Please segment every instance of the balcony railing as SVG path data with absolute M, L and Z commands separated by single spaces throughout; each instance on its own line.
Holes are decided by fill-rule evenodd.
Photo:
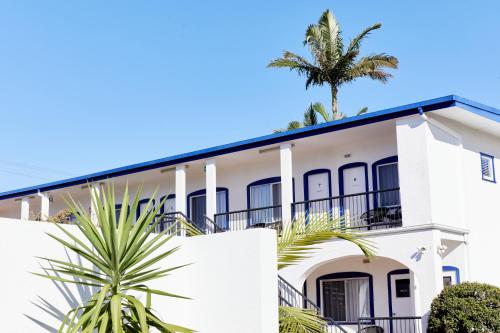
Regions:
M 216 214 L 215 213 L 213 221 L 216 227 L 214 228 L 215 232 L 234 231 L 256 228 L 264 228 L 281 229 L 282 225 L 282 212 L 281 205 L 263 207 Z
M 321 309 L 315 304 L 299 291 L 290 284 L 284 279 L 280 276 L 278 276 L 278 287 L 279 303 L 280 305 L 308 309 L 316 311 L 319 315 Z
M 206 229 L 205 226 L 199 226 L 189 219 L 186 215 L 181 212 L 170 212 L 162 215 L 160 222 L 156 225 L 155 232 L 159 233 L 165 231 L 163 230 L 168 230 L 167 234 L 172 235 L 172 234 L 180 236 L 189 236 L 197 234 L 204 234 Z
M 363 333 L 381 333 L 385 332 L 394 333 L 423 333 L 422 324 L 422 317 L 376 317 L 372 318 L 358 318 L 358 332 Z
M 292 213 L 294 218 L 307 220 L 328 217 L 339 220 L 338 223 L 343 229 L 355 229 L 370 230 L 388 228 L 401 226 L 402 222 L 402 218 L 400 202 L 399 188 L 392 189 L 360 193 L 306 201 L 298 202 L 292 204 Z
M 312 310 L 319 314 L 322 312 L 319 307 L 302 293 L 280 276 L 278 276 L 278 295 L 279 305 L 284 306 L 292 307 L 301 308 Z M 332 333 L 347 333 L 347 331 L 337 322 L 330 318 L 325 318 L 328 327 L 325 327 L 325 332 Z
M 354 229 L 371 230 L 397 227 L 402 225 L 402 216 L 400 203 L 399 188 L 353 194 L 292 203 L 292 214 L 294 219 L 307 221 L 324 217 L 338 220 L 337 225 L 343 229 Z M 195 227 L 206 233 L 217 233 L 229 231 L 235 231 L 256 228 L 267 228 L 281 230 L 283 226 L 282 205 L 269 206 L 221 213 L 215 214 L 213 219 L 206 217 L 201 226 L 191 222 Z M 190 221 L 186 216 L 182 216 L 185 220 Z

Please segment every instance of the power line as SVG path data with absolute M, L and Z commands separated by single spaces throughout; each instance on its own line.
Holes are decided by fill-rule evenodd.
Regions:
M 67 176 L 72 175 L 67 172 L 55 169 L 40 166 L 32 165 L 15 161 L 1 160 L 0 158 L 0 163 L 6 164 L 19 167 L 26 169 L 30 169 L 35 171 L 46 172 L 50 172 L 56 174 Z
M 28 174 L 20 172 L 12 171 L 8 170 L 4 170 L 0 169 L 0 172 L 2 172 L 15 175 L 24 176 L 24 177 L 37 179 L 44 180 L 51 180 L 50 178 L 33 175 Z

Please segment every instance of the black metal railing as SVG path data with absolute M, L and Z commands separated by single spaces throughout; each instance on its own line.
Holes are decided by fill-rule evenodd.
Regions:
M 205 222 L 206 230 L 205 228 L 206 234 L 208 234 L 221 233 L 226 231 L 217 225 L 212 219 L 207 216 L 205 216 Z
M 213 222 L 216 226 L 216 232 L 229 231 L 235 231 L 256 228 L 264 228 L 281 229 L 282 225 L 282 212 L 281 205 L 263 207 L 215 214 Z
M 328 333 L 348 333 L 348 332 L 342 325 L 331 318 L 325 318 L 327 322 L 328 325 L 327 330 Z
M 292 307 L 301 308 L 312 310 L 321 315 L 321 310 L 314 302 L 309 299 L 302 293 L 280 276 L 278 274 L 278 289 L 279 305 Z M 337 322 L 330 318 L 325 318 L 327 325 L 325 328 L 328 333 L 347 333 L 347 331 Z
M 358 332 L 361 333 L 423 333 L 422 324 L 422 317 L 410 316 L 406 317 L 375 317 L 371 318 L 365 317 L 358 319 Z
M 167 234 L 171 235 L 172 234 L 180 236 L 191 236 L 195 234 L 206 234 L 206 228 L 197 225 L 190 219 L 186 215 L 181 212 L 170 212 L 166 213 L 159 217 L 162 220 L 156 225 L 155 232 L 161 232 L 165 230 L 168 230 Z
M 381 229 L 402 226 L 402 221 L 399 188 L 385 190 L 366 192 L 320 199 L 297 202 L 292 204 L 292 213 L 295 219 L 304 219 L 304 220 L 328 217 L 338 220 L 339 227 L 347 229 L 362 229 L 366 230 Z
M 280 305 L 308 309 L 316 311 L 319 315 L 320 309 L 315 303 L 310 300 L 302 293 L 280 276 L 278 274 L 278 289 L 279 301 Z

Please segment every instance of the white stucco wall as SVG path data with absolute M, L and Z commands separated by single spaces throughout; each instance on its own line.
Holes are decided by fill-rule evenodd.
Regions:
M 464 194 L 464 204 L 449 208 L 448 212 L 459 211 L 464 215 L 464 227 L 470 230 L 467 243 L 469 262 L 469 280 L 489 283 L 500 286 L 500 266 L 492 253 L 492 245 L 497 243 L 497 237 L 500 233 L 500 224 L 498 220 L 498 204 L 500 200 L 500 136 L 494 136 L 460 123 L 438 116 L 433 117 L 458 133 L 461 137 L 463 146 L 462 152 L 463 174 L 454 181 L 458 184 L 462 183 Z M 495 184 L 482 179 L 480 159 L 480 152 L 495 156 L 494 162 L 497 180 Z M 444 196 L 453 194 L 453 190 L 442 193 Z M 451 165 L 448 169 L 455 167 Z
M 348 272 L 360 272 L 372 274 L 374 281 L 374 310 L 376 316 L 388 316 L 387 272 L 397 269 L 409 269 L 414 276 L 415 310 L 413 315 L 426 317 L 430 310 L 430 305 L 433 299 L 443 288 L 442 275 L 442 266 L 452 264 L 463 271 L 466 265 L 461 246 L 456 249 L 449 249 L 448 257 L 443 258 L 437 253 L 444 240 L 451 239 L 463 239 L 463 235 L 448 232 L 437 226 L 429 224 L 416 227 L 412 226 L 383 231 L 379 230 L 366 234 L 366 239 L 374 245 L 377 258 L 372 263 L 362 263 L 362 252 L 353 244 L 340 240 L 333 240 L 320 245 L 311 257 L 305 260 L 298 265 L 289 267 L 279 273 L 297 288 L 301 289 L 304 281 L 308 281 L 307 291 L 309 299 L 316 301 L 317 296 L 315 282 L 317 277 L 331 273 Z
M 276 237 L 273 230 L 250 230 L 248 231 L 188 238 L 177 238 L 165 245 L 166 249 L 180 244 L 182 249 L 159 264 L 164 268 L 189 263 L 193 264 L 172 273 L 172 275 L 151 283 L 151 287 L 190 297 L 192 300 L 172 299 L 153 295 L 153 307 L 165 321 L 189 327 L 203 333 L 240 332 L 257 333 L 278 332 L 276 250 Z M 3 235 L 0 244 L 0 259 L 4 268 L 0 280 L 2 287 L 2 331 L 15 333 L 34 332 L 54 332 L 60 319 L 52 317 L 53 312 L 58 318 L 70 308 L 69 304 L 76 305 L 88 296 L 90 291 L 86 288 L 77 288 L 73 285 L 61 285 L 33 275 L 28 272 L 41 272 L 40 263 L 34 256 L 43 256 L 54 258 L 67 259 L 63 247 L 47 236 L 44 232 L 61 233 L 53 224 L 40 222 L 22 222 L 5 219 L 0 219 L 0 234 Z M 65 227 L 76 230 L 74 226 Z

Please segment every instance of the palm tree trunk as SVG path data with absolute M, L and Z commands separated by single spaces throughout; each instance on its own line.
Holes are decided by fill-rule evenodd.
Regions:
M 332 112 L 333 120 L 336 120 L 338 115 L 337 96 L 338 91 L 337 87 L 332 86 L 331 89 L 332 100 L 331 104 L 332 108 Z

